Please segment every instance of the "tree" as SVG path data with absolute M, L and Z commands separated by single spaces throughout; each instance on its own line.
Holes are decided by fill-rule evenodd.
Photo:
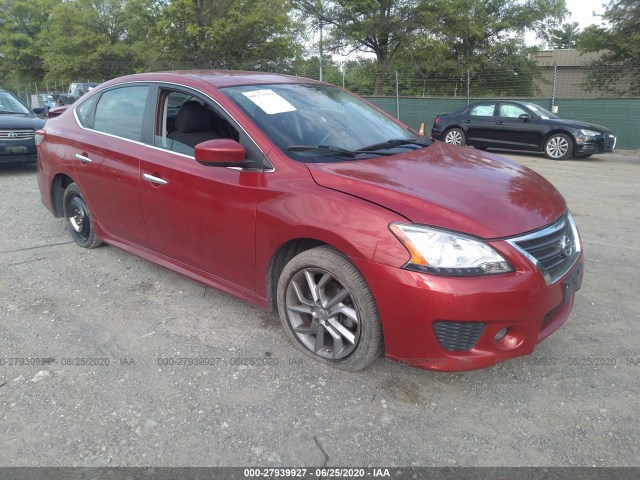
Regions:
M 333 26 L 332 33 L 334 49 L 350 49 L 374 53 L 377 61 L 374 84 L 374 95 L 382 95 L 385 81 L 396 53 L 406 46 L 412 34 L 422 26 L 418 21 L 418 2 L 411 0 L 336 0 L 330 20 Z
M 160 19 L 155 27 L 155 42 L 159 64 L 173 68 L 219 68 L 282 71 L 301 49 L 295 40 L 296 32 L 293 23 L 287 14 L 289 9 L 285 0 L 174 0 L 164 6 Z
M 504 63 L 505 55 L 524 50 L 524 33 L 528 30 L 541 32 L 549 21 L 562 19 L 566 14 L 565 0 L 534 0 L 524 3 L 517 0 L 444 0 L 439 4 L 428 4 L 425 9 L 425 22 L 435 21 L 434 32 L 448 47 L 451 55 L 462 63 L 470 67 L 490 61 L 494 63 Z
M 68 82 L 77 81 L 102 81 L 121 75 L 135 72 L 138 61 L 135 50 L 128 38 L 126 8 L 127 4 L 126 0 L 74 0 L 61 3 L 54 9 L 47 31 L 46 42 L 43 46 L 44 60 L 47 71 L 45 79 Z
M 572 22 L 570 23 L 565 23 L 559 26 L 548 28 L 543 34 L 543 38 L 548 47 L 552 49 L 570 49 L 575 48 L 580 35 L 580 31 L 578 22 Z
M 608 22 L 609 26 L 599 26 L 593 25 L 586 28 L 581 36 L 578 48 L 585 51 L 592 52 L 604 51 L 601 57 L 594 65 L 595 69 L 590 81 L 593 87 L 602 90 L 608 90 L 613 93 L 634 94 L 640 94 L 640 0 L 612 0 L 607 6 L 603 19 Z
M 310 30 L 315 31 L 319 33 L 318 50 L 318 64 L 319 80 L 323 81 L 324 51 L 324 44 L 325 28 L 331 24 L 331 20 L 334 12 L 330 7 L 330 0 L 290 0 L 293 9 L 298 13 L 300 23 L 307 24 Z
M 5 0 L 0 3 L 0 70 L 2 77 L 2 82 L 5 87 L 12 86 L 17 86 L 21 83 L 39 81 L 43 76 L 45 68 L 40 40 L 42 31 L 47 27 L 53 8 L 58 4 L 60 0 Z

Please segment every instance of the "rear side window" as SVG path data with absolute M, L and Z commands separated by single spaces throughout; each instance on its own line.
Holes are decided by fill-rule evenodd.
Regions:
M 493 116 L 495 108 L 495 104 L 486 104 L 482 105 L 476 105 L 469 111 L 469 115 L 476 116 Z
M 117 88 L 106 91 L 101 95 L 96 108 L 93 128 L 98 131 L 141 142 L 143 120 L 147 96 L 149 87 L 136 85 Z
M 76 110 L 77 117 L 81 125 L 88 128 L 93 128 L 93 119 L 94 107 L 100 95 L 94 95 L 86 100 L 77 107 Z

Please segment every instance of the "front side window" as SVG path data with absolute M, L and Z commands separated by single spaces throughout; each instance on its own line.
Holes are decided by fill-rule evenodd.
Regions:
M 161 90 L 159 107 L 154 138 L 154 145 L 158 147 L 192 156 L 196 145 L 208 140 L 227 138 L 238 141 L 239 135 L 236 129 L 217 111 L 208 103 L 196 96 L 184 92 L 168 90 Z
M 528 114 L 528 112 L 523 108 L 517 105 L 513 104 L 500 104 L 499 115 L 500 117 L 517 118 L 523 114 Z
M 96 130 L 132 140 L 141 141 L 143 120 L 149 86 L 136 85 L 117 88 L 102 93 L 96 107 L 93 128 Z
M 331 86 L 315 84 L 272 84 L 229 87 L 221 89 L 258 127 L 277 147 L 291 158 L 305 162 L 343 161 L 353 159 L 362 159 L 405 152 L 411 149 L 421 148 L 430 144 L 428 140 L 421 138 L 353 95 Z
M 544 119 L 554 119 L 561 118 L 549 111 L 535 104 L 530 103 L 526 103 L 527 107 L 533 111 L 539 118 Z

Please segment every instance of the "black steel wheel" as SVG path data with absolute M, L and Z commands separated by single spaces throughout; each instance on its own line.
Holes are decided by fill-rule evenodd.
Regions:
M 68 229 L 75 243 L 84 248 L 95 248 L 103 244 L 95 235 L 95 230 L 90 211 L 76 183 L 72 183 L 66 189 L 64 194 L 63 205 L 64 216 L 66 220 Z

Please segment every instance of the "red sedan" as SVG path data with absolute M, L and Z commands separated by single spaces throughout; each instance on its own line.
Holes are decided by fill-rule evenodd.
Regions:
M 568 318 L 583 272 L 582 244 L 574 221 L 558 191 L 536 172 L 494 155 L 429 141 L 365 101 L 339 88 L 307 79 L 261 73 L 200 71 L 140 74 L 116 79 L 101 85 L 37 132 L 39 185 L 43 204 L 57 217 L 64 217 L 73 240 L 84 249 L 109 243 L 262 307 L 279 311 L 285 333 L 300 350 L 319 361 L 346 370 L 363 369 L 381 355 L 423 368 L 452 371 L 479 368 L 534 351 L 536 344 L 560 327 Z

